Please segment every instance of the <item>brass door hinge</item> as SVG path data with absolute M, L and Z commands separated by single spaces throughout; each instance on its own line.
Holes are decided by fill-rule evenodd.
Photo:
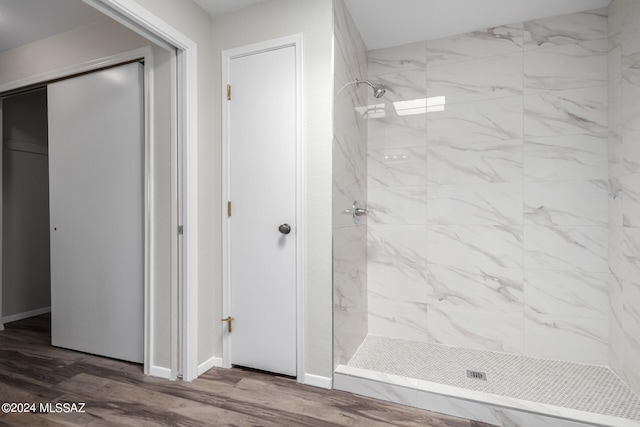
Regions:
M 230 201 L 228 201 L 227 207 L 227 211 L 228 217 L 231 217 L 232 215 L 232 202 Z
M 226 318 L 220 320 L 227 323 L 227 332 L 230 333 L 232 332 L 232 323 L 234 320 L 234 318 L 230 316 L 229 316 Z
M 227 100 L 231 100 L 231 86 L 229 83 L 227 86 Z

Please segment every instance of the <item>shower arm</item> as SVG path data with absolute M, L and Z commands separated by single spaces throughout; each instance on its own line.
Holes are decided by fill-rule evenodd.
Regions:
M 361 80 L 357 78 L 354 81 L 346 83 L 337 93 L 338 94 L 339 94 L 347 87 L 351 85 L 357 85 L 361 83 L 365 83 L 369 85 L 371 87 L 375 89 L 375 85 L 369 81 L 367 80 Z
M 386 88 L 381 85 L 377 85 L 367 80 L 362 80 L 357 78 L 352 82 L 348 82 L 336 93 L 339 94 L 348 86 L 353 85 L 357 85 L 361 83 L 365 83 L 371 87 L 374 93 L 374 98 L 379 98 L 383 96 L 386 92 Z

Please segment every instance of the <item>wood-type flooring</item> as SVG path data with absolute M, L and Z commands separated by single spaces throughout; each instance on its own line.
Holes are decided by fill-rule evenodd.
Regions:
M 337 391 L 322 389 L 298 384 L 292 379 L 244 369 L 212 369 L 193 382 L 171 381 L 145 376 L 140 365 L 95 356 L 50 346 L 50 319 L 49 314 L 6 324 L 5 330 L 0 332 L 0 403 L 35 403 L 39 411 L 41 404 L 51 403 L 49 413 L 0 413 L 0 426 L 115 426 L 119 425 L 136 426 L 362 426 L 398 426 L 479 427 L 488 425 Z M 83 412 L 65 412 L 75 408 L 71 405 L 55 405 L 76 403 L 75 410 L 84 404 Z

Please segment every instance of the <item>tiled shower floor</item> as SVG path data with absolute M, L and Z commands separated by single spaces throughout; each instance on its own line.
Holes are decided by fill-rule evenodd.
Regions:
M 368 336 L 346 366 L 426 381 L 565 408 L 640 421 L 640 398 L 635 394 L 607 367 L 541 359 L 524 356 L 456 347 L 375 336 Z M 486 380 L 467 378 L 467 370 L 486 372 Z

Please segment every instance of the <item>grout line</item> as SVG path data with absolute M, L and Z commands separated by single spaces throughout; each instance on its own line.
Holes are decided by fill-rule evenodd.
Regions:
M 368 336 L 346 366 L 384 373 L 523 400 L 611 416 L 640 420 L 640 397 L 633 393 L 608 367 L 544 359 L 512 354 L 466 348 L 458 348 L 444 345 L 375 336 Z M 487 382 L 467 378 L 465 369 L 479 370 L 487 374 Z

